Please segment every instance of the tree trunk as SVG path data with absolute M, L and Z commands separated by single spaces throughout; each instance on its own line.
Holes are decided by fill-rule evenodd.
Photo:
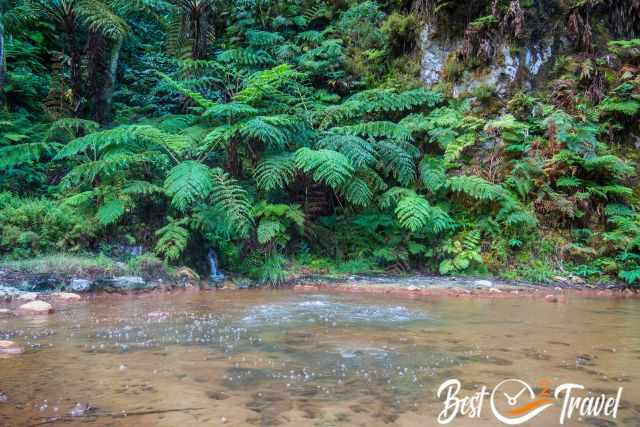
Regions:
M 6 75 L 6 61 L 4 43 L 4 29 L 2 24 L 0 21 L 0 108 L 4 106 L 5 101 L 5 97 L 4 90 L 7 78 Z
M 208 55 L 208 14 L 206 10 L 200 12 L 193 20 L 194 29 L 193 33 L 194 37 L 192 51 L 192 59 L 206 59 Z
M 105 98 L 104 96 L 105 107 L 104 111 L 106 120 L 109 121 L 111 120 L 113 97 L 117 79 L 117 71 L 123 40 L 119 39 L 112 42 L 110 53 L 110 60 L 108 72 L 107 86 L 105 88 Z
M 95 32 L 91 32 L 89 36 L 87 47 L 87 51 L 89 63 L 88 68 L 88 85 L 90 101 L 90 112 L 93 120 L 102 124 L 108 124 L 111 119 L 112 100 L 115 87 L 117 69 L 122 41 L 118 40 L 112 41 L 105 38 L 102 34 Z
M 65 31 L 65 35 L 66 43 L 70 58 L 70 75 L 72 95 L 71 109 L 77 114 L 81 105 L 82 95 L 82 85 L 81 62 L 82 56 L 80 48 L 78 47 L 76 38 L 74 33 L 74 29 L 70 28 Z

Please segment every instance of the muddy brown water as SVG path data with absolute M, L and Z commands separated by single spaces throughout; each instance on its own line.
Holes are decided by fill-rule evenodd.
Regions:
M 549 304 L 542 300 L 422 299 L 395 298 L 384 295 L 295 294 L 289 291 L 248 291 L 244 292 L 199 292 L 123 298 L 99 298 L 64 307 L 51 316 L 0 318 L 0 339 L 13 340 L 26 349 L 22 355 L 0 359 L 0 426 L 60 425 L 71 426 L 305 426 L 433 426 L 443 406 L 435 391 L 446 379 L 458 379 L 463 384 L 459 396 L 471 395 L 485 385 L 490 389 L 505 379 L 522 379 L 540 393 L 539 382 L 544 379 L 553 387 L 567 382 L 586 386 L 579 396 L 614 396 L 623 387 L 618 416 L 581 417 L 575 414 L 564 426 L 640 426 L 640 302 L 633 300 L 569 298 L 564 304 Z M 451 426 L 500 426 L 486 398 L 478 418 L 456 417 Z M 534 426 L 560 425 L 561 400 L 523 425 Z

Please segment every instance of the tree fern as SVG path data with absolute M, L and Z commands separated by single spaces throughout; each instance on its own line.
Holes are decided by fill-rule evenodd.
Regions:
M 612 174 L 615 178 L 624 178 L 629 176 L 634 173 L 634 168 L 613 154 L 599 156 L 594 158 L 586 159 L 583 164 L 584 168 L 588 171 L 599 170 L 605 171 Z
M 130 195 L 142 195 L 146 196 L 154 194 L 164 194 L 164 188 L 146 181 L 136 180 L 131 180 L 123 189 L 123 193 Z
M 84 162 L 76 166 L 63 178 L 62 183 L 63 188 L 67 189 L 74 186 L 93 184 L 98 177 L 109 179 L 118 175 L 118 173 L 127 171 L 135 165 L 155 161 L 157 160 L 157 155 L 148 153 L 141 153 L 137 154 L 127 153 L 117 153 L 98 160 Z
M 234 100 L 250 104 L 256 103 L 268 97 L 276 97 L 287 96 L 280 90 L 284 87 L 294 85 L 299 81 L 305 78 L 305 75 L 294 69 L 288 64 L 282 64 L 272 68 L 253 73 L 245 82 L 245 86 L 240 92 L 235 95 Z

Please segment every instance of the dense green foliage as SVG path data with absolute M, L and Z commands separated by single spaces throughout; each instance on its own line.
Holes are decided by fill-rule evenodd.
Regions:
M 553 75 L 536 93 L 512 90 L 508 97 L 498 98 L 490 87 L 451 98 L 452 67 L 481 67 L 487 39 L 519 39 L 519 1 L 474 1 L 463 27 L 465 43 L 454 55 L 441 84 L 429 90 L 419 82 L 418 38 L 423 19 L 460 20 L 447 1 L 359 1 L 199 0 L 1 0 L 0 41 L 2 110 L 0 121 L 0 252 L 16 258 L 57 251 L 99 251 L 107 245 L 140 245 L 171 263 L 200 267 L 210 247 L 218 253 L 224 269 L 247 274 L 274 285 L 284 281 L 286 266 L 347 272 L 427 270 L 444 274 L 491 272 L 543 282 L 558 274 L 640 283 L 640 220 L 635 163 L 640 136 L 640 45 L 633 35 L 640 30 L 637 21 L 611 33 L 618 35 L 599 50 L 588 40 L 582 9 L 600 7 L 601 1 L 573 2 L 567 13 L 578 25 L 574 53 L 555 57 Z

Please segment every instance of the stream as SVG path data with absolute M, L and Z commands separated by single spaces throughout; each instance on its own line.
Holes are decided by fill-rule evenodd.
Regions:
M 0 358 L 0 426 L 61 425 L 146 426 L 435 426 L 444 401 L 435 394 L 440 385 L 448 379 L 458 379 L 462 387 L 458 395 L 470 396 L 485 386 L 490 390 L 504 379 L 521 379 L 538 392 L 544 379 L 551 388 L 567 382 L 584 385 L 581 396 L 615 396 L 622 386 L 617 416 L 574 416 L 564 421 L 564 426 L 640 426 L 640 311 L 636 300 L 571 298 L 562 304 L 549 304 L 543 300 L 427 298 L 397 298 L 384 295 L 317 293 L 296 294 L 289 291 L 254 290 L 250 291 L 186 292 L 123 297 L 101 296 L 65 306 L 49 316 L 0 317 L 0 340 L 13 340 L 26 350 L 22 354 Z M 457 415 L 451 426 L 502 426 L 492 412 L 487 398 L 476 417 Z M 533 426 L 559 425 L 562 404 L 560 400 L 524 425 Z

